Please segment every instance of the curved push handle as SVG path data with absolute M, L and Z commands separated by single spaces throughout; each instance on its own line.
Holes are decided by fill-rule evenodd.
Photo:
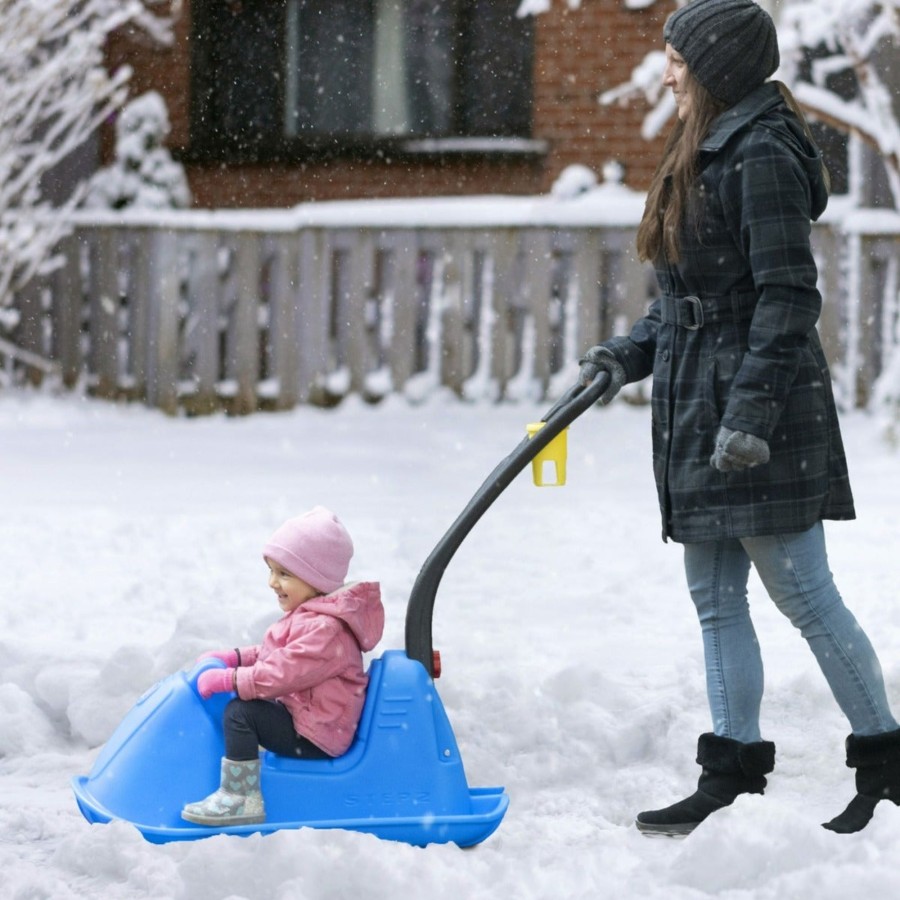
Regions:
M 610 378 L 609 373 L 601 372 L 589 386 L 573 385 L 541 419 L 546 424 L 532 437 L 525 437 L 512 452 L 497 465 L 425 561 L 414 584 L 407 607 L 405 636 L 407 657 L 420 661 L 431 676 L 435 675 L 434 653 L 432 639 L 433 610 L 437 590 L 446 567 L 465 538 L 486 511 L 526 465 L 561 432 L 600 398 L 608 386 Z

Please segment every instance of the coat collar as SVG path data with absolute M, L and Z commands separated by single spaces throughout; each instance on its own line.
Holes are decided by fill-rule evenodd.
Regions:
M 765 119 L 765 127 L 792 149 L 806 174 L 810 189 L 810 216 L 813 221 L 817 220 L 827 206 L 828 196 L 820 151 L 804 132 L 802 124 L 789 110 L 777 82 L 767 82 L 752 91 L 738 103 L 721 114 L 712 124 L 709 134 L 700 145 L 699 154 L 700 169 L 705 169 L 737 133 L 760 120 Z
M 783 98 L 776 82 L 767 82 L 752 91 L 736 104 L 725 111 L 714 121 L 709 133 L 700 146 L 700 151 L 714 153 L 720 151 L 733 135 L 750 123 L 783 104 Z

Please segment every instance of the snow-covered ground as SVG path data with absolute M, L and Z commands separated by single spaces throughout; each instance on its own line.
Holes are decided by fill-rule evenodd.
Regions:
M 505 785 L 512 803 L 497 833 L 472 851 L 441 844 L 419 849 L 352 833 L 308 830 L 156 846 L 127 825 L 89 826 L 76 808 L 68 779 L 89 770 L 98 749 L 144 689 L 207 649 L 255 640 L 278 613 L 258 551 L 281 520 L 320 502 L 341 514 L 358 547 L 350 575 L 381 580 L 389 619 L 381 649 L 402 647 L 406 598 L 422 562 L 485 477 L 547 407 L 461 403 L 440 395 L 417 407 L 395 396 L 374 408 L 351 398 L 331 412 L 307 408 L 246 418 L 169 419 L 147 409 L 8 390 L 0 395 L 0 890 L 4 898 L 171 898 L 201 900 L 232 898 L 499 898 L 689 900 L 704 898 L 890 897 L 900 891 L 900 808 L 881 803 L 871 826 L 860 835 L 837 836 L 819 827 L 852 797 L 852 774 L 842 763 L 847 728 L 805 646 L 753 583 L 756 620 L 768 671 L 763 733 L 778 746 L 778 765 L 765 797 L 742 798 L 683 841 L 646 839 L 631 824 L 636 811 L 673 800 L 694 787 L 696 736 L 707 728 L 699 633 L 683 582 L 679 546 L 661 542 L 649 461 L 649 411 L 621 403 L 585 414 L 569 431 L 569 484 L 563 489 L 537 489 L 524 472 L 477 525 L 446 572 L 436 604 L 435 645 L 442 650 L 444 673 L 438 684 L 473 785 Z M 872 418 L 857 412 L 843 418 L 859 512 L 858 522 L 828 525 L 831 562 L 840 586 L 880 652 L 895 709 L 900 711 L 900 456 L 880 441 Z

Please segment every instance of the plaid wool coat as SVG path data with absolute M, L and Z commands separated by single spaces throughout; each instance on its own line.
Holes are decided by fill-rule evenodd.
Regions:
M 663 539 L 691 542 L 804 531 L 821 519 L 852 519 L 855 514 L 830 377 L 816 329 L 822 303 L 810 241 L 811 222 L 822 213 L 828 198 L 819 154 L 784 101 L 776 83 L 766 83 L 716 119 L 700 149 L 699 172 L 680 237 L 681 259 L 677 264 L 658 264 L 656 273 L 661 295 L 627 335 L 604 342 L 625 368 L 629 382 L 653 375 L 652 398 L 653 460 L 663 524 Z M 772 452 L 769 463 L 741 471 L 721 473 L 709 464 L 719 425 L 766 439 Z

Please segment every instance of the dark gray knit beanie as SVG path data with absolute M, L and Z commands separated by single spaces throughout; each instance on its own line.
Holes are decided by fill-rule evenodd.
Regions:
M 682 56 L 695 79 L 718 100 L 733 105 L 766 80 L 778 67 L 780 60 L 775 26 L 769 14 L 752 0 L 693 0 L 671 15 L 664 27 L 664 39 Z

